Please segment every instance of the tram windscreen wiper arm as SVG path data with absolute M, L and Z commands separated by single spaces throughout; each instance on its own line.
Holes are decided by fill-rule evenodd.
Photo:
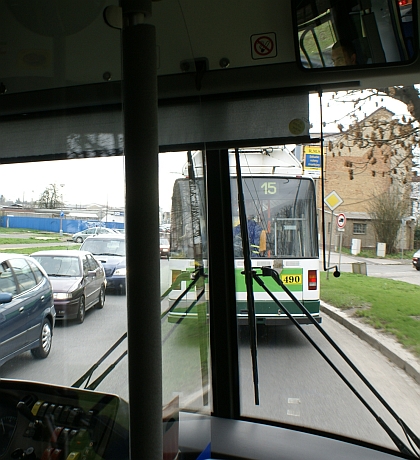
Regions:
M 310 343 L 344 382 L 348 387 L 365 406 L 391 438 L 401 452 L 415 458 L 420 458 L 414 448 L 412 452 L 376 413 L 367 402 L 325 354 L 320 348 L 306 332 L 298 322 L 266 286 L 260 276 L 270 276 L 279 284 L 284 291 L 293 301 L 330 344 L 339 354 L 349 366 L 400 425 L 404 432 L 412 448 L 412 442 L 420 449 L 420 440 L 414 433 L 389 405 L 338 345 L 334 341 L 312 316 L 306 308 L 294 295 L 282 281 L 277 271 L 269 267 L 261 267 L 262 275 L 257 274 L 255 270 L 252 273 L 254 279 L 265 291 L 287 316 Z
M 104 360 L 127 338 L 127 333 L 124 333 L 122 337 L 109 349 L 107 351 L 87 372 L 72 385 L 72 387 L 77 388 L 79 388 L 86 379 L 87 381 L 85 387 L 85 389 L 88 385 L 91 377 L 95 371 Z
M 248 227 L 242 183 L 242 178 L 239 154 L 239 150 L 235 149 L 236 168 L 237 176 L 238 201 L 240 228 L 244 261 L 244 272 L 247 295 L 248 319 L 251 355 L 253 373 L 254 393 L 254 400 L 256 405 L 259 405 L 258 369 L 257 358 L 257 340 L 254 297 L 253 288 L 253 280 L 248 231 Z

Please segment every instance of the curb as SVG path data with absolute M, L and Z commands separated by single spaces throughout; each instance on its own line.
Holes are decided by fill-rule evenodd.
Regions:
M 420 385 L 420 361 L 417 359 L 392 338 L 356 320 L 341 310 L 325 303 L 321 301 L 320 309 L 337 322 L 341 324 L 380 352 L 396 365 L 402 369 Z

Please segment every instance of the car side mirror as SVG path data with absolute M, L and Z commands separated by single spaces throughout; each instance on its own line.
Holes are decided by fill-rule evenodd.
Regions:
M 0 304 L 3 303 L 10 303 L 13 297 L 12 294 L 8 293 L 0 293 Z

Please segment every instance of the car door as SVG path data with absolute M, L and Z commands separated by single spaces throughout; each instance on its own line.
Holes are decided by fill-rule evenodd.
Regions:
M 26 340 L 26 334 L 27 314 L 24 307 L 13 272 L 7 262 L 0 264 L 0 292 L 9 293 L 13 296 L 11 303 L 0 304 L 0 359 L 4 358 L 25 346 Z
M 96 277 L 88 273 L 91 271 L 91 266 L 89 262 L 88 256 L 86 253 L 83 257 L 83 270 L 85 290 L 85 302 L 86 308 L 89 308 L 95 299 L 95 295 L 96 288 L 95 283 Z
M 90 228 L 82 232 L 83 234 L 83 242 L 87 237 L 92 236 L 96 236 L 96 228 Z
M 39 330 L 45 308 L 46 302 L 44 287 L 38 284 L 34 274 L 30 267 L 28 262 L 23 258 L 14 258 L 9 260 L 9 263 L 15 276 L 17 282 L 19 293 L 17 297 L 20 299 L 21 307 L 19 308 L 24 309 L 26 317 L 26 326 L 27 332 L 25 338 L 27 343 L 31 343 L 39 338 Z
M 94 286 L 93 290 L 94 292 L 93 296 L 95 304 L 99 298 L 100 291 L 105 275 L 104 269 L 103 268 L 92 255 L 88 254 L 87 257 L 89 263 L 90 271 L 95 273 L 95 276 L 93 278 L 92 283 Z

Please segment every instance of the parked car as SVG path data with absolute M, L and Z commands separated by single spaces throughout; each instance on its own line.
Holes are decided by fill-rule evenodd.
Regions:
M 417 269 L 418 270 L 420 270 L 420 250 L 419 250 L 415 252 L 412 258 L 412 261 L 413 267 Z
M 105 234 L 114 234 L 115 232 L 114 230 L 103 227 L 92 227 L 85 230 L 76 233 L 72 235 L 72 240 L 77 243 L 83 243 L 87 237 Z
M 46 273 L 36 261 L 26 256 L 15 254 L 6 254 L 0 253 L 0 365 L 20 354 L 29 350 L 35 358 L 42 359 L 46 358 L 51 350 L 56 314 L 54 306 L 52 287 Z
M 103 266 L 105 270 L 107 282 L 107 289 L 116 291 L 124 294 L 126 290 L 126 259 L 125 236 L 126 235 L 114 233 L 116 234 L 103 235 L 87 238 L 80 249 L 91 252 L 94 256 Z
M 161 257 L 165 257 L 169 259 L 170 251 L 170 244 L 168 239 L 160 237 L 160 255 Z
M 103 308 L 105 300 L 106 281 L 104 268 L 95 259 L 91 253 L 85 251 L 71 250 L 46 250 L 33 253 L 32 256 L 44 269 L 48 275 L 52 285 L 57 319 L 76 319 L 78 323 L 83 323 L 86 310 L 94 306 L 99 309 Z

